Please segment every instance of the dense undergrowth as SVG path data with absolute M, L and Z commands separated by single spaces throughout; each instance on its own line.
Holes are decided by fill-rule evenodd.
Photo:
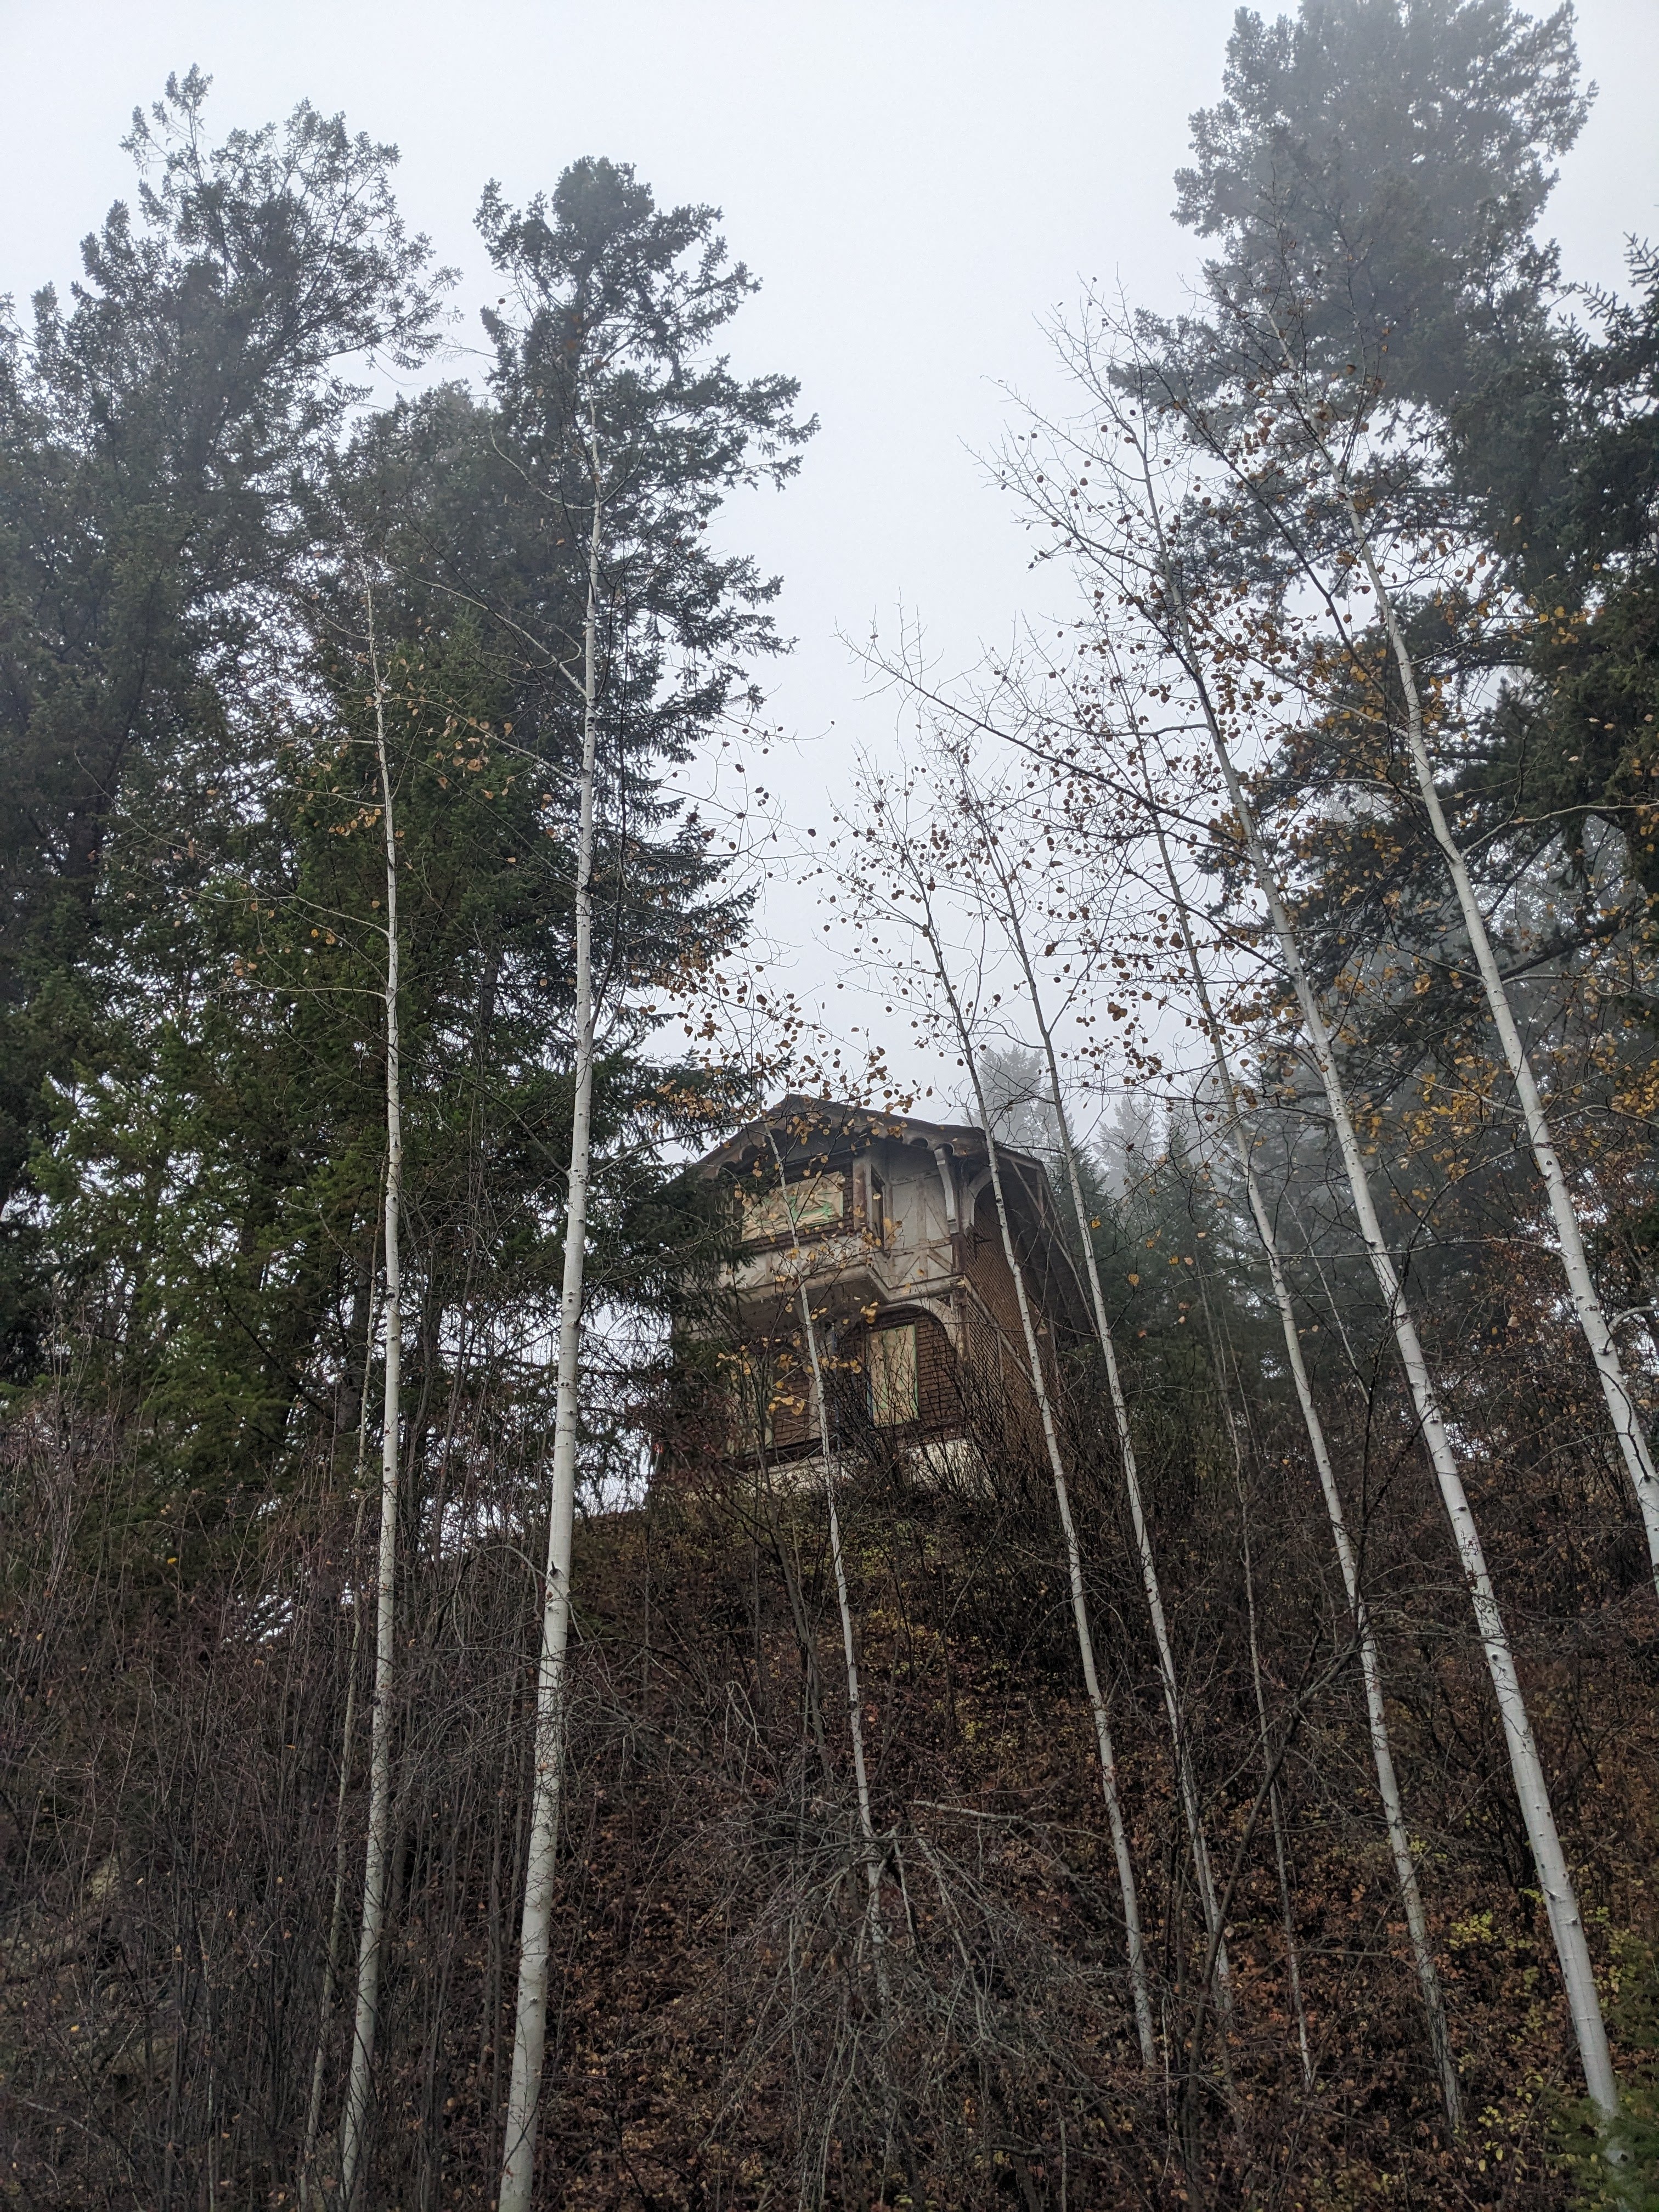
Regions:
M 1111 1479 L 1083 1426 L 1073 1439 L 1154 1982 L 1162 2071 L 1142 2073 L 1128 2001 L 1121 1917 L 1043 1472 L 1006 1430 L 987 1446 L 996 1491 L 917 1492 L 872 1459 L 843 1493 L 883 1867 L 881 1957 L 866 1942 L 820 1496 L 711 1465 L 585 1527 L 542 2169 L 549 2197 L 579 2206 L 1564 2203 L 1595 2184 L 1562 2005 L 1479 1651 L 1410 1436 L 1370 1490 L 1364 1532 L 1400 1765 L 1470 2118 L 1454 2140 L 1438 2100 L 1370 1774 L 1357 1666 L 1310 1474 L 1267 1416 L 1238 1463 L 1180 1343 L 1140 1379 L 1154 1515 L 1182 1649 L 1188 1724 L 1226 1908 L 1231 1998 L 1208 1982 L 1148 1641 Z M 7 2187 L 19 2202 L 100 2207 L 297 2202 L 337 1871 L 361 1856 L 364 1661 L 349 1596 L 362 1536 L 318 1488 L 236 1502 L 212 1534 L 213 1571 L 179 1579 L 189 1531 L 140 1572 L 123 1520 L 119 1440 L 41 1401 L 8 1472 L 3 2054 Z M 417 1554 L 404 1607 L 394 1928 L 384 2020 L 374 2202 L 411 2208 L 490 2200 L 507 2049 L 525 1806 L 532 1576 L 517 1534 Z M 1494 1468 L 1480 1504 L 1498 1556 L 1558 1809 L 1633 2085 L 1632 2139 L 1645 2154 L 1653 1994 L 1656 1617 L 1635 1562 L 1583 1554 L 1557 1457 Z M 1311 2079 L 1304 2078 L 1265 1774 L 1274 1773 Z M 348 2025 L 337 1995 L 326 2037 L 317 2202 L 329 2197 L 329 2132 Z M 1387 1407 L 1358 1410 L 1345 1448 L 1376 1450 Z M 339 1795 L 346 1693 L 356 1669 L 356 1747 Z M 337 1972 L 347 1971 L 350 1917 L 334 1928 Z

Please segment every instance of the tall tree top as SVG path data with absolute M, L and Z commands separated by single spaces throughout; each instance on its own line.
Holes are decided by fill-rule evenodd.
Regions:
M 568 346 L 616 348 L 681 362 L 689 348 L 704 343 L 759 286 L 743 264 L 726 266 L 726 248 L 713 229 L 720 210 L 702 204 L 659 210 L 650 187 L 636 179 L 632 165 L 588 155 L 568 166 L 550 195 L 538 194 L 522 211 L 508 209 L 494 181 L 485 189 L 477 222 L 495 266 L 514 282 L 527 313 L 546 313 L 556 300 L 556 318 Z M 487 313 L 485 319 L 494 336 L 501 325 Z
M 1389 382 L 1398 393 L 1443 404 L 1457 390 L 1474 348 L 1534 322 L 1555 277 L 1555 252 L 1531 236 L 1564 155 L 1583 126 L 1590 95 L 1580 89 L 1571 5 L 1535 19 L 1505 0 L 1304 0 L 1297 15 L 1272 21 L 1241 8 L 1227 49 L 1222 101 L 1191 118 L 1194 165 L 1177 172 L 1176 219 L 1221 246 L 1205 270 L 1212 300 L 1294 295 L 1304 318 L 1309 303 L 1333 344 L 1356 346 L 1374 362 L 1387 343 Z
M 232 131 L 215 144 L 204 136 L 204 108 L 211 81 L 196 69 L 168 78 L 164 99 L 136 112 L 125 147 L 140 169 L 137 212 L 120 201 L 82 245 L 85 281 L 74 284 L 67 317 L 50 286 L 35 295 L 36 359 L 62 410 L 92 424 L 110 420 L 127 400 L 153 404 L 155 380 L 191 378 L 210 392 L 205 435 L 222 419 L 244 428 L 250 409 L 275 410 L 271 442 L 332 431 L 358 391 L 342 375 L 345 363 L 379 353 L 406 369 L 427 359 L 436 342 L 434 313 L 451 272 L 432 270 L 429 241 L 404 229 L 391 187 L 398 154 L 301 102 L 283 124 Z
M 713 493 L 765 478 L 781 483 L 799 466 L 799 449 L 816 425 L 795 423 L 789 411 L 799 391 L 795 380 L 775 376 L 744 382 L 731 375 L 726 357 L 710 353 L 710 342 L 759 287 L 744 263 L 729 264 L 717 208 L 697 204 L 661 210 L 630 165 L 586 156 L 565 168 L 551 195 L 537 195 L 522 211 L 508 208 L 494 182 L 483 194 L 477 222 L 495 264 L 514 287 L 523 321 L 519 328 L 492 309 L 483 318 L 498 355 L 494 380 L 499 399 L 526 429 L 533 419 L 544 436 L 562 428 L 585 441 L 590 407 L 613 412 L 605 442 L 614 453 L 651 422 L 659 436 L 668 422 L 696 449 L 683 457 Z

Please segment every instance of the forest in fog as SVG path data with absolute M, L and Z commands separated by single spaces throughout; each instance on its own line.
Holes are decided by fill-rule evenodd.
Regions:
M 84 240 L 82 275 L 0 324 L 0 2197 L 46 2207 L 653 2211 L 1659 2207 L 1659 256 L 1635 204 L 1622 289 L 1584 289 L 1550 240 L 1548 197 L 1589 111 L 1571 13 L 1492 0 L 1302 0 L 1294 16 L 1238 12 L 1170 186 L 1203 276 L 1172 318 L 1102 284 L 1054 316 L 1044 396 L 1008 404 L 985 528 L 1024 530 L 1045 615 L 959 678 L 906 626 L 863 645 L 864 751 L 818 811 L 769 705 L 781 583 L 737 544 L 750 495 L 812 466 L 811 392 L 732 365 L 754 276 L 711 205 L 664 205 L 627 161 L 580 150 L 522 206 L 482 180 L 483 352 L 454 344 L 453 276 L 398 216 L 395 152 L 307 105 L 260 131 L 223 130 L 195 69 L 133 115 L 133 190 Z M 898 1433 L 836 1412 L 878 1387 L 839 1343 L 793 1188 L 823 1104 L 982 1132 L 986 1222 L 1012 1281 L 999 1390 L 957 1382 L 970 1445 L 924 1481 Z M 773 1197 L 793 1352 L 752 1405 L 732 1308 L 745 1208 L 703 1159 L 747 1127 Z M 1048 1328 L 1016 1218 L 1039 1179 L 1078 1285 L 1077 1327 Z M 780 948 L 757 927 L 769 874 L 817 945 Z M 785 1409 L 813 1449 L 782 1462 Z

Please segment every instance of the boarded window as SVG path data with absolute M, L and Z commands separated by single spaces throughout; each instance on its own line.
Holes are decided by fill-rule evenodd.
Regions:
M 735 1448 L 750 1455 L 787 1449 L 817 1435 L 817 1423 L 813 1418 L 810 1373 L 804 1360 L 787 1349 L 751 1344 L 733 1355 L 730 1371 Z
M 913 1324 L 877 1331 L 868 1340 L 868 1373 L 872 1419 L 879 1426 L 913 1422 L 918 1418 L 917 1331 Z
M 791 1238 L 793 1219 L 795 1231 L 803 1234 L 832 1226 L 844 1218 L 845 1201 L 843 1178 L 836 1173 L 809 1176 L 756 1194 L 744 1193 L 744 1242 L 753 1243 Z
M 775 1402 L 771 1363 L 742 1359 L 735 1378 L 738 1431 L 742 1449 L 753 1455 L 769 1452 L 774 1443 L 773 1416 Z

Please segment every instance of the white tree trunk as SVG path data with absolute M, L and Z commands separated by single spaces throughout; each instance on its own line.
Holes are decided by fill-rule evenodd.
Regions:
M 583 645 L 583 736 L 575 891 L 575 1081 L 563 1260 L 555 1434 L 537 1691 L 531 1811 L 514 2028 L 499 2201 L 500 2212 L 528 2212 L 532 2198 L 546 2025 L 550 1929 L 562 1771 L 575 1484 L 586 1212 L 589 1197 L 595 1024 L 592 938 L 592 884 L 594 838 L 599 677 L 597 635 L 603 506 L 596 444 L 589 441 L 593 500 Z
M 1297 2032 L 1298 2049 L 1304 2087 L 1312 2088 L 1315 2078 L 1310 2038 L 1302 1986 L 1292 1897 L 1278 1781 L 1273 1773 L 1274 1762 L 1261 1662 L 1246 1480 L 1233 1425 L 1247 1610 L 1248 1636 L 1254 1697 L 1257 1712 L 1263 1771 L 1267 1778 L 1267 1792 L 1285 1946 L 1288 1990 Z
M 1659 1480 L 1638 1403 L 1625 1371 L 1592 1275 L 1577 1211 L 1555 1148 L 1540 1091 L 1525 1048 L 1466 862 L 1442 807 L 1425 741 L 1420 693 L 1411 652 L 1354 498 L 1344 483 L 1341 489 L 1353 536 L 1383 620 L 1406 700 L 1408 744 L 1422 802 L 1449 873 L 1505 1060 L 1517 1094 L 1533 1153 L 1543 1179 L 1574 1311 L 1591 1353 L 1609 1414 L 1640 1510 L 1656 1583 L 1659 1586 Z
M 312 2212 L 322 2199 L 314 2178 L 324 2094 L 326 2055 L 346 1924 L 347 1843 L 345 1814 L 352 1760 L 362 1613 L 360 1605 L 355 1607 L 349 1656 L 347 1695 L 343 1723 L 340 1776 L 337 1793 L 336 1863 L 323 1985 L 319 2002 L 318 2036 L 310 2081 L 297 2186 L 301 2212 Z M 366 1443 L 367 1390 L 362 1394 L 359 1429 L 358 1480 L 361 1485 Z M 360 1496 L 352 1544 L 355 1557 L 360 1540 L 366 1497 Z M 371 1306 L 371 1333 L 375 1320 Z M 372 1341 L 365 1357 L 372 1356 Z
M 1192 931 L 1185 894 L 1174 866 L 1158 809 L 1149 797 L 1147 805 L 1228 1113 L 1257 1235 L 1265 1255 L 1297 1396 L 1328 1516 L 1354 1629 L 1366 1699 L 1370 1739 L 1388 1835 L 1448 2121 L 1455 2131 L 1462 2125 L 1461 2087 L 1391 1750 L 1379 1647 L 1358 1575 L 1358 1562 L 1323 1427 L 1316 1405 L 1296 1324 L 1293 1303 L 1272 1218 L 1257 1176 L 1224 1040 Z
M 1158 2059 L 1136 1881 L 1121 1802 L 1107 1704 L 1101 1686 L 1083 1574 L 1080 1541 L 1074 1523 L 1054 1409 L 1009 1213 L 999 1152 L 983 1091 L 972 1034 L 948 969 L 922 875 L 907 851 L 902 856 L 924 911 L 923 928 L 979 1109 L 1005 1255 L 1012 1274 L 1032 1389 L 1037 1404 L 1065 1548 L 1074 1629 L 1097 1741 L 1103 1789 L 1123 1903 L 1133 2006 L 1143 2062 L 1149 2073 L 1156 2069 Z
M 836 1497 L 838 1477 L 830 1436 L 819 1347 L 794 1208 L 789 1199 L 782 1157 L 775 1133 L 768 1130 L 789 1224 L 803 1329 L 811 1369 L 814 1412 L 817 1425 L 830 1549 L 842 1642 L 856 1795 L 866 1889 L 866 1923 L 879 1997 L 885 2002 L 884 1932 L 881 1912 L 881 1856 L 873 1826 L 863 1729 L 863 1717 L 852 1612 L 844 1563 Z
M 1565 1859 L 1513 1654 L 1421 1344 L 1382 1230 L 1326 1022 L 1301 957 L 1297 935 L 1194 649 L 1178 581 L 1166 555 L 1164 578 L 1171 614 L 1170 640 L 1192 684 L 1298 1006 L 1310 1048 L 1328 1103 L 1359 1229 L 1387 1312 L 1451 1527 L 1498 1705 L 1514 1782 L 1559 1961 L 1589 2094 L 1601 2112 L 1611 2118 L 1617 2112 L 1617 2090 L 1582 1915 Z
M 385 1001 L 387 1152 L 383 1231 L 385 1255 L 383 1438 L 376 1596 L 374 1685 L 371 1723 L 369 1812 L 351 2057 L 342 2131 L 342 2197 L 348 2212 L 356 2212 L 362 2184 L 372 2112 L 372 2081 L 390 1866 L 392 1802 L 392 1739 L 395 1686 L 395 1599 L 401 1443 L 401 1286 L 399 1238 L 403 1167 L 398 1013 L 398 860 L 392 790 L 385 735 L 384 690 L 379 670 L 371 587 L 366 592 L 370 665 L 374 686 L 377 758 L 381 781 L 386 898 Z
M 1002 892 L 999 915 L 1020 964 L 1042 1042 L 1063 1160 L 1085 1265 L 1097 1336 L 1102 1350 L 1139 1573 L 1151 1620 L 1161 1689 L 1207 1942 L 1214 1950 L 1216 2009 L 1224 2028 L 1231 2023 L 1233 2008 L 1231 1979 L 1219 1907 L 1181 1705 L 1172 1644 L 1146 1513 L 1130 1418 L 1109 1323 L 1049 1023 L 1012 884 L 995 853 L 988 824 L 979 817 L 986 860 Z

